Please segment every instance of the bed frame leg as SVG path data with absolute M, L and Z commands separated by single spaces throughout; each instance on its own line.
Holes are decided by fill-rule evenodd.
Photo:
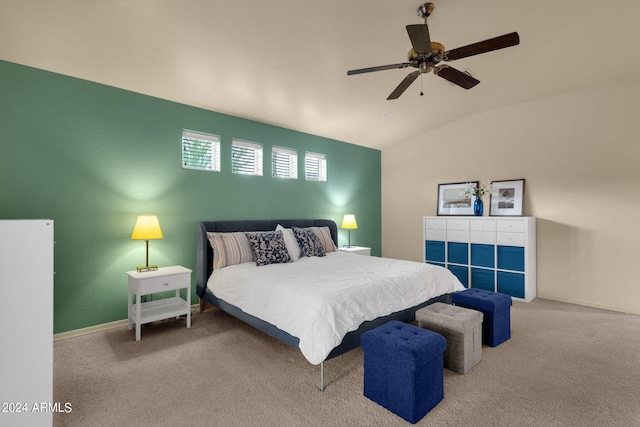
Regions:
M 321 362 L 320 367 L 320 391 L 324 391 L 324 362 Z

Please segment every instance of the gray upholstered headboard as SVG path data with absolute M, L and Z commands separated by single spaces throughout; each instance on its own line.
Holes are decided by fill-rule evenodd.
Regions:
M 333 239 L 337 247 L 338 244 L 337 226 L 334 221 L 323 219 L 286 219 L 282 220 L 238 220 L 216 221 L 205 221 L 198 224 L 197 236 L 196 271 L 196 292 L 199 297 L 204 296 L 207 281 L 213 270 L 213 254 L 207 236 L 207 232 L 230 232 L 253 231 L 266 231 L 275 230 L 276 226 L 279 224 L 286 228 L 297 227 L 329 227 Z

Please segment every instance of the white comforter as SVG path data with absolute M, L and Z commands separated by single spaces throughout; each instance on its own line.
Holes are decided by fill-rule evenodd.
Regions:
M 208 282 L 208 286 L 216 297 L 240 308 L 247 313 L 266 321 L 298 338 L 300 351 L 313 364 L 321 363 L 335 346 L 340 344 L 346 333 L 357 329 L 363 322 L 417 305 L 433 297 L 465 289 L 449 270 L 423 263 L 365 256 L 340 252 L 333 252 L 324 257 L 302 257 L 296 262 L 256 267 L 255 263 L 246 263 L 225 267 L 214 271 Z

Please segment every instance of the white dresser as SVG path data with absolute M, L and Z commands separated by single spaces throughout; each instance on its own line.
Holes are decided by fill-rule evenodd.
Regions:
M 423 218 L 423 258 L 425 262 L 447 268 L 455 274 L 465 287 L 481 289 L 508 294 L 514 298 L 528 302 L 536 298 L 536 217 L 481 217 L 429 216 Z
M 53 309 L 54 269 L 54 220 L 0 220 L 0 404 L 0 425 L 13 426 L 51 426 L 53 421 Z

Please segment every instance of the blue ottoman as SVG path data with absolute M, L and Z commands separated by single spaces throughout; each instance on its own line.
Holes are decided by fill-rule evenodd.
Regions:
M 364 396 L 372 400 L 411 423 L 416 423 L 442 400 L 444 396 L 443 368 L 443 354 L 446 348 L 446 339 L 437 333 L 398 321 L 392 321 L 363 334 L 361 338 L 361 346 L 364 352 Z
M 483 343 L 494 348 L 511 337 L 510 318 L 510 308 L 512 304 L 512 300 L 509 295 L 471 288 L 463 291 L 457 292 L 452 294 L 452 303 L 459 306 L 477 310 L 483 312 Z

